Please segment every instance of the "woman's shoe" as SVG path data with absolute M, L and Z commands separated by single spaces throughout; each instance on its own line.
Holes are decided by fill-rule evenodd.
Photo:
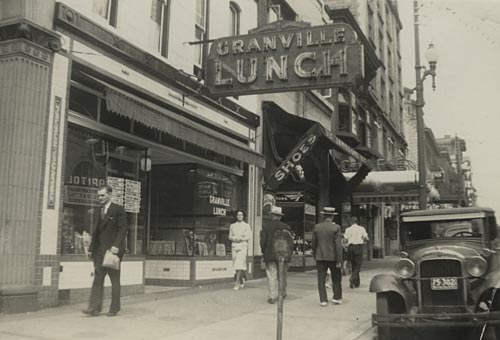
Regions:
M 240 286 L 234 286 L 233 289 L 234 290 L 236 291 L 240 289 Z

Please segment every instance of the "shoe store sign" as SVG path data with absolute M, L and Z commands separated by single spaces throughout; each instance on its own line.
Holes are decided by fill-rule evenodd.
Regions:
M 325 88 L 344 86 L 364 77 L 363 46 L 357 39 L 356 33 L 348 24 L 338 23 L 312 27 L 302 23 L 290 22 L 278 22 L 253 30 L 251 34 L 217 39 L 212 43 L 207 63 L 206 84 L 215 96 L 231 96 Z
M 319 139 L 321 134 L 321 128 L 319 124 L 314 124 L 307 132 L 280 165 L 265 182 L 269 188 L 274 189 L 278 187 L 280 183 L 284 181 L 287 176 L 294 171 L 297 167 L 306 157 Z

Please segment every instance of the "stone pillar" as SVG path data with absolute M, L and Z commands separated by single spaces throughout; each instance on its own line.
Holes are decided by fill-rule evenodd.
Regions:
M 38 297 L 39 284 L 37 282 L 38 271 L 36 261 L 40 248 L 41 207 L 46 149 L 51 68 L 54 52 L 61 47 L 57 35 L 25 20 L 19 20 L 0 27 L 0 104 L 0 284 L 0 312 L 12 312 L 32 310 L 39 308 Z

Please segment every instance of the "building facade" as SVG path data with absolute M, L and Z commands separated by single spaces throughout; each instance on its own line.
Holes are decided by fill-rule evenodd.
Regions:
M 285 211 L 284 221 L 291 225 L 296 236 L 292 269 L 303 270 L 314 266 L 310 246 L 312 226 L 319 221 L 319 212 L 325 206 L 335 206 L 341 214 L 338 221 L 346 228 L 349 215 L 360 216 L 371 237 L 367 255 L 390 253 L 398 245 L 397 216 L 399 203 L 410 199 L 407 193 L 393 191 L 399 184 L 389 183 L 385 171 L 406 170 L 406 145 L 402 128 L 401 57 L 399 46 L 400 23 L 395 1 L 338 2 L 283 0 L 188 0 L 184 1 L 162 0 L 63 0 L 57 1 L 5 0 L 0 3 L 0 73 L 5 85 L 0 88 L 0 144 L 4 162 L 0 165 L 0 189 L 3 202 L 0 209 L 0 311 L 15 312 L 86 300 L 91 286 L 93 267 L 85 254 L 92 230 L 97 188 L 107 183 L 113 187 L 113 200 L 125 207 L 130 229 L 127 238 L 127 252 L 122 267 L 123 294 L 142 293 L 146 284 L 167 285 L 194 285 L 233 279 L 228 229 L 235 212 L 242 208 L 253 231 L 248 258 L 248 277 L 263 275 L 259 242 L 265 198 L 268 193 Z M 326 89 L 223 98 L 214 97 L 204 83 L 210 42 L 219 37 L 246 34 L 250 29 L 279 21 L 307 22 L 316 25 L 339 22 L 351 26 L 363 47 L 364 76 L 348 86 Z M 303 138 L 312 134 L 319 142 L 282 182 L 273 184 L 268 180 Z M 383 175 L 375 186 L 360 187 L 371 169 Z
M 260 118 L 256 113 L 257 101 L 255 97 L 215 100 L 203 85 L 203 68 L 208 46 L 204 41 L 213 36 L 230 35 L 245 31 L 256 26 L 257 8 L 255 2 L 194 0 L 188 1 L 148 0 L 141 3 L 133 0 L 51 1 L 1 1 L 0 20 L 0 74 L 5 81 L 0 93 L 1 140 L 3 161 L 0 167 L 0 189 L 4 200 L 0 212 L 0 311 L 20 311 L 86 300 L 92 280 L 93 266 L 84 254 L 92 233 L 91 228 L 97 188 L 105 184 L 113 186 L 113 201 L 124 206 L 128 219 L 127 253 L 122 264 L 123 294 L 143 292 L 145 284 L 189 285 L 232 279 L 233 275 L 228 230 L 237 209 L 243 209 L 255 231 L 260 223 L 256 205 L 262 192 L 260 176 L 264 161 L 256 141 Z M 248 272 L 252 275 L 253 237 Z

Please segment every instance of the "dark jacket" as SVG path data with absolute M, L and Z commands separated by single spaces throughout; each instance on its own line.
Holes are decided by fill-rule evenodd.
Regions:
M 343 250 L 342 245 L 342 232 L 340 226 L 332 222 L 326 221 L 315 225 L 312 237 L 312 248 L 316 261 L 342 261 L 342 254 Z
M 128 230 L 126 214 L 122 206 L 112 203 L 111 203 L 103 219 L 100 218 L 100 209 L 96 209 L 94 213 L 94 223 L 91 243 L 88 250 L 92 253 L 92 258 L 102 257 L 105 253 L 107 249 L 108 251 L 113 245 L 119 249 L 118 257 L 122 258 L 125 251 L 125 238 Z
M 291 227 L 286 224 L 278 220 L 263 220 L 263 228 L 260 234 L 260 245 L 264 260 L 265 263 L 276 262 L 275 256 L 273 253 L 273 249 L 274 239 L 276 231 L 281 229 L 291 231 Z

